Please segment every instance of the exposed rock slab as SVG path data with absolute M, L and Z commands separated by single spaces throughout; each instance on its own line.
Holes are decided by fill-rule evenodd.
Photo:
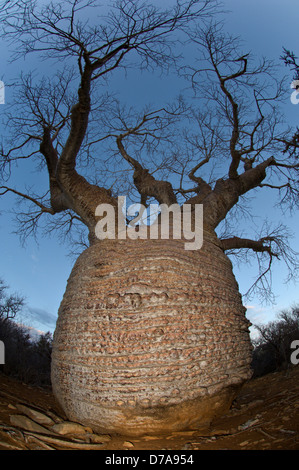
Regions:
M 41 425 L 50 426 L 54 425 L 55 423 L 52 418 L 41 412 L 25 405 L 21 404 L 17 404 L 16 407 L 18 411 L 35 421 L 37 423 Z
M 12 425 L 25 430 L 28 431 L 36 432 L 42 434 L 51 434 L 51 431 L 35 422 L 31 419 L 29 417 L 22 415 L 14 414 L 10 416 L 10 422 Z
M 77 423 L 64 421 L 60 423 L 52 425 L 51 430 L 54 432 L 61 435 L 66 435 L 70 434 L 73 435 L 77 434 L 81 435 L 85 435 L 87 432 L 90 433 L 92 432 L 92 429 L 88 427 L 85 427 Z

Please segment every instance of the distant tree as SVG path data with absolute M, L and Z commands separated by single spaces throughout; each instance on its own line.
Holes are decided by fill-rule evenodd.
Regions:
M 25 301 L 25 298 L 17 294 L 12 294 L 8 295 L 6 292 L 8 288 L 2 279 L 0 279 L 0 318 L 2 321 L 5 320 L 12 319 L 16 317 L 17 313 L 19 313 L 24 305 Z
M 4 342 L 5 346 L 5 364 L 0 366 L 0 371 L 21 381 L 31 385 L 46 387 L 51 387 L 51 377 L 50 379 L 51 365 L 52 336 L 49 332 L 40 336 L 38 340 L 33 340 L 27 329 L 19 325 L 12 320 L 0 318 L 0 340 Z
M 253 342 L 254 346 L 252 367 L 253 366 L 255 376 L 260 376 L 273 371 L 285 368 L 290 364 L 290 357 L 292 352 L 291 343 L 295 340 L 299 340 L 299 307 L 295 306 L 288 310 L 283 311 L 277 316 L 277 320 L 268 323 L 264 325 L 254 325 L 260 335 Z
M 41 335 L 37 341 L 33 342 L 30 356 L 31 366 L 31 383 L 41 386 L 51 387 L 51 365 L 52 343 L 53 340 L 51 332 L 46 333 Z
M 4 319 L 0 319 L 0 340 L 4 342 L 5 346 L 5 364 L 0 368 L 4 373 L 19 379 L 25 382 L 29 366 L 28 361 L 28 352 L 31 347 L 31 342 L 29 333 L 11 320 L 6 318 Z
M 295 54 L 291 51 L 283 47 L 283 53 L 280 58 L 284 61 L 285 65 L 293 71 L 293 80 L 290 86 L 295 90 L 299 90 L 299 66 L 298 59 Z M 285 140 L 286 151 L 293 154 L 295 153 L 299 145 L 299 126 L 290 138 Z
M 52 336 L 50 332 L 44 334 L 39 337 L 37 341 L 32 340 L 28 330 L 15 322 L 17 314 L 20 312 L 25 304 L 25 298 L 16 293 L 8 294 L 7 291 L 9 288 L 1 278 L 0 281 L 0 340 L 5 344 L 5 364 L 0 366 L 1 371 L 22 381 L 34 385 L 51 386 L 50 375 L 50 371 L 52 344 Z
M 293 52 L 285 48 L 283 48 L 283 54 L 281 55 L 281 59 L 284 61 L 285 65 L 289 67 L 294 73 L 293 79 L 295 80 L 299 80 L 299 66 L 298 59 Z

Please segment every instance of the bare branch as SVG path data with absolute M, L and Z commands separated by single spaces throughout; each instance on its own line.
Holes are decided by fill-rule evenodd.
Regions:
M 21 310 L 25 303 L 25 298 L 17 294 L 13 294 L 7 295 L 5 291 L 9 288 L 5 285 L 3 280 L 0 278 L 0 319 L 6 321 L 6 320 L 15 318 L 18 312 Z
M 18 196 L 31 202 L 38 206 L 41 210 L 41 213 L 48 213 L 54 216 L 55 212 L 51 207 L 48 207 L 43 204 L 37 199 L 30 196 L 14 189 L 6 186 L 0 186 L 0 195 L 4 195 L 10 192 L 17 195 Z
M 222 249 L 225 251 L 230 250 L 243 248 L 246 249 L 250 249 L 256 252 L 267 252 L 270 256 L 270 257 L 274 256 L 279 258 L 278 253 L 274 252 L 271 247 L 271 243 L 275 242 L 275 237 L 267 236 L 257 240 L 252 240 L 247 238 L 231 237 L 233 238 L 222 239 L 221 242 Z
M 122 141 L 125 135 L 121 135 L 117 137 L 117 143 L 119 150 L 121 154 L 133 167 L 135 169 L 133 177 L 134 184 L 143 199 L 143 202 L 146 202 L 146 197 L 154 197 L 161 204 L 166 203 L 164 204 L 170 205 L 177 202 L 171 183 L 164 181 L 158 181 L 149 173 L 148 169 L 144 169 L 141 164 L 127 154 L 125 150 Z
M 223 250 L 230 256 L 234 257 L 239 257 L 243 263 L 245 259 L 248 263 L 247 253 L 254 253 L 258 268 L 258 275 L 252 284 L 243 297 L 249 299 L 254 294 L 258 295 L 262 302 L 273 302 L 273 295 L 271 286 L 272 282 L 272 266 L 274 261 L 277 260 L 284 263 L 288 272 L 285 282 L 296 281 L 298 277 L 299 273 L 298 253 L 290 247 L 290 242 L 291 234 L 287 227 L 282 224 L 273 229 L 266 223 L 264 227 L 260 230 L 268 234 L 260 237 L 255 240 L 239 237 L 226 238 L 221 240 Z

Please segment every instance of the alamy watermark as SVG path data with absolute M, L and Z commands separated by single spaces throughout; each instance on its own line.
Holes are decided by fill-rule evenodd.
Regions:
M 6 364 L 5 363 L 5 347 L 3 341 L 0 341 L 0 365 Z
M 294 90 L 291 95 L 290 99 L 292 104 L 293 104 L 297 105 L 299 102 L 299 98 L 296 97 L 299 95 L 299 80 L 294 80 L 291 84 L 291 89 L 295 89 Z
M 0 104 L 5 104 L 5 86 L 4 82 L 0 80 Z
M 295 349 L 295 351 L 293 351 L 290 357 L 290 360 L 293 365 L 298 365 L 299 363 L 299 340 L 293 340 L 290 347 L 291 349 Z
M 133 204 L 126 208 L 126 196 L 120 196 L 118 199 L 118 204 L 117 208 L 110 204 L 99 204 L 96 209 L 95 214 L 98 217 L 102 217 L 97 223 L 95 229 L 95 234 L 98 239 L 148 239 L 171 239 L 169 238 L 178 239 L 191 240 L 183 245 L 186 250 L 198 250 L 202 247 L 203 241 L 203 204 L 197 204 L 193 206 L 186 204 L 181 207 L 179 204 L 173 204 L 169 206 L 165 204 L 150 204 L 148 209 L 141 204 Z M 135 216 L 128 224 L 126 220 L 128 216 Z

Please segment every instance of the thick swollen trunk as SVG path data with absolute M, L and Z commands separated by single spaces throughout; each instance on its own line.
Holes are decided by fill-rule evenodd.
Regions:
M 220 242 L 213 232 L 205 232 L 202 249 L 195 251 L 184 250 L 184 240 L 111 240 L 97 241 L 80 255 L 72 271 L 60 309 L 54 339 L 52 361 L 52 382 L 55 395 L 70 419 L 90 426 L 96 431 L 136 435 L 195 428 L 208 423 L 215 417 L 228 409 L 239 388 L 250 376 L 251 347 L 248 330 L 249 325 L 229 260 L 220 247 Z

